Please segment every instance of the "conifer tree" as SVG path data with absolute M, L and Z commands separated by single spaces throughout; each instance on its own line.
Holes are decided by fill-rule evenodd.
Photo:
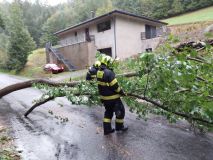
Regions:
M 27 58 L 28 56 L 35 47 L 35 43 L 32 38 L 23 22 L 23 16 L 19 1 L 15 1 L 11 4 L 10 11 L 10 20 L 8 24 L 7 29 L 9 33 L 9 41 L 10 41 L 8 49 L 8 59 L 7 66 L 6 66 L 8 70 L 13 70 L 17 72 L 19 72 L 25 65 L 27 61 Z

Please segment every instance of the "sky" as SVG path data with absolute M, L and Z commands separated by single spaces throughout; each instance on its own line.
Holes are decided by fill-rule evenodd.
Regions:
M 57 5 L 58 4 L 66 2 L 68 0 L 40 0 L 41 3 L 46 4 L 53 6 Z M 6 1 L 11 2 L 14 0 L 0 0 L 0 2 Z M 34 2 L 36 1 L 34 0 L 26 0 L 33 3 Z

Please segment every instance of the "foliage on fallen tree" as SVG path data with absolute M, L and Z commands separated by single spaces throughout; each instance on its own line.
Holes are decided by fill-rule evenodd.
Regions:
M 175 121 L 181 117 L 185 118 L 192 123 L 198 126 L 208 125 L 200 121 L 195 120 L 194 118 L 204 119 L 208 121 L 212 124 L 213 122 L 213 56 L 213 50 L 212 46 L 208 45 L 206 47 L 200 54 L 196 49 L 186 47 L 180 52 L 178 52 L 167 44 L 168 46 L 161 48 L 157 53 L 143 54 L 135 61 L 130 59 L 129 65 L 131 69 L 139 71 L 140 76 L 129 79 L 119 79 L 121 84 L 128 92 L 143 96 L 156 101 L 163 105 L 166 109 L 152 108 L 145 106 L 142 104 L 137 102 L 137 98 L 131 98 L 127 97 L 128 100 L 126 101 L 129 106 L 133 106 L 133 109 L 140 115 L 144 117 L 149 113 L 155 113 L 164 115 L 171 121 Z M 175 112 L 187 115 L 187 117 L 175 114 Z
M 119 67 L 115 69 L 117 73 L 122 71 L 135 71 L 132 73 L 118 75 L 117 79 L 128 96 L 122 98 L 129 107 L 131 112 L 135 112 L 141 117 L 145 119 L 149 113 L 161 115 L 165 116 L 170 122 L 175 122 L 180 119 L 185 119 L 195 126 L 203 128 L 204 127 L 212 126 L 213 122 L 213 50 L 212 46 L 208 45 L 202 51 L 198 51 L 190 47 L 186 47 L 178 51 L 170 46 L 168 43 L 155 53 L 146 53 L 142 54 L 136 59 L 130 59 L 122 63 Z M 82 104 L 90 106 L 95 105 L 101 105 L 97 88 L 97 83 L 94 81 L 82 81 L 66 83 L 57 83 L 45 80 L 32 80 L 30 81 L 20 83 L 16 90 L 28 87 L 30 87 L 34 82 L 36 87 L 44 91 L 44 93 L 40 99 L 34 102 L 36 103 L 24 114 L 27 116 L 37 107 L 57 97 L 66 97 L 73 104 Z M 1 90 L 0 91 L 0 98 L 12 91 L 13 91 L 14 87 L 8 86 Z
M 130 76 L 123 77 L 119 75 L 118 80 L 123 89 L 129 94 L 125 97 L 123 99 L 129 107 L 131 111 L 135 111 L 139 116 L 146 119 L 148 114 L 151 113 L 162 115 L 168 118 L 170 122 L 174 122 L 181 118 L 187 120 L 194 125 L 199 127 L 208 126 L 213 124 L 213 65 L 212 46 L 207 46 L 200 55 L 194 48 L 186 48 L 179 52 L 175 51 L 168 46 L 158 51 L 160 53 L 148 53 L 142 54 L 138 59 L 130 59 L 119 67 L 116 71 L 125 70 L 132 70 L 137 71 Z M 40 89 L 44 89 L 46 92 L 38 102 L 41 104 L 49 99 L 53 99 L 56 97 L 66 97 L 74 104 L 96 105 L 100 104 L 97 88 L 97 84 L 93 81 L 93 82 L 82 81 L 74 86 L 70 87 L 66 86 L 56 87 L 51 87 L 47 85 L 40 84 L 35 86 Z

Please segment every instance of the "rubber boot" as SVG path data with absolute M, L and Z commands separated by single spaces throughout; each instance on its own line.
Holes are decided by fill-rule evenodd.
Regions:
M 124 132 L 128 130 L 128 127 L 126 125 L 125 127 L 123 123 L 116 123 L 116 131 L 120 131 Z
M 107 135 L 112 133 L 116 130 L 112 129 L 111 124 L 112 123 L 109 123 L 103 122 L 104 134 L 105 135 Z

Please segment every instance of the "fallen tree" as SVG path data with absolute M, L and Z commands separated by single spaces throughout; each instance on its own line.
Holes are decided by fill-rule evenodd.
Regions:
M 63 86 L 73 87 L 74 86 L 80 83 L 82 81 L 65 82 L 67 83 L 56 82 L 46 79 L 32 79 L 34 80 L 30 80 L 14 84 L 13 84 L 1 89 L 0 92 L 0 98 L 1 98 L 6 95 L 12 92 L 27 88 L 34 86 L 32 85 L 35 84 L 40 83 L 49 85 L 50 86 L 58 87 Z M 138 76 L 138 72 L 128 72 L 130 73 L 118 74 L 117 77 L 121 76 L 122 77 L 129 77 Z
M 31 80 L 14 84 L 6 87 L 0 90 L 0 98 L 12 92 L 23 89 L 31 87 L 36 83 L 45 84 L 49 86 L 58 87 L 62 87 L 66 86 L 69 87 L 73 87 L 81 83 L 81 81 L 77 81 L 66 83 L 64 83 L 56 82 L 44 79 L 34 79 L 36 80 Z M 209 124 L 213 124 L 213 122 L 210 122 L 204 119 L 196 118 L 197 117 L 192 117 L 189 115 L 183 113 L 170 111 L 170 110 L 158 102 L 142 96 L 130 93 L 127 95 L 135 98 L 144 100 L 154 105 L 155 106 L 179 116 L 181 116 L 185 118 L 194 120 L 207 123 Z M 28 110 L 27 111 L 24 115 L 26 117 L 36 108 L 45 103 L 56 98 L 55 96 L 51 96 L 36 103 Z M 130 73 L 118 74 L 118 77 L 131 77 L 140 75 L 137 73 L 139 72 L 132 72 Z M 84 94 L 87 95 L 89 94 Z M 67 95 L 62 95 L 65 96 Z M 79 94 L 78 95 L 79 97 Z
M 213 124 L 213 108 L 212 110 L 213 103 L 212 99 L 213 91 L 213 71 L 212 73 L 213 67 L 212 47 L 209 46 L 202 50 L 202 54 L 198 54 L 201 50 L 200 48 L 196 49 L 190 48 L 185 49 L 182 47 L 180 51 L 171 53 L 169 48 L 163 48 L 162 51 L 157 51 L 167 54 L 153 54 L 151 53 L 143 54 L 135 60 L 131 59 L 121 64 L 119 71 L 123 70 L 123 68 L 130 70 L 134 70 L 135 72 L 120 74 L 117 77 L 120 84 L 126 92 L 128 92 L 127 96 L 123 98 L 129 107 L 131 111 L 135 111 L 140 116 L 144 118 L 150 113 L 159 114 L 167 117 L 171 121 L 175 121 L 181 118 L 186 119 L 191 123 L 195 124 L 199 127 L 208 126 Z M 65 97 L 74 104 L 96 105 L 100 103 L 97 90 L 97 84 L 93 82 L 80 81 L 64 83 L 52 82 L 54 81 L 40 79 L 36 79 L 11 85 L 0 90 L 0 98 L 14 91 L 34 86 L 40 89 L 43 89 L 44 93 L 40 99 L 24 114 L 28 116 L 34 109 L 43 104 L 58 97 Z M 143 100 L 152 105 L 139 101 Z
M 127 97 L 128 96 L 142 100 L 146 100 L 144 101 L 148 102 L 154 106 L 159 108 L 165 111 L 169 112 L 178 116 L 180 116 L 190 120 L 202 122 L 208 124 L 213 124 L 213 122 L 200 118 L 194 117 L 185 113 L 184 113 L 173 111 L 168 108 L 164 106 L 160 103 L 157 101 L 152 100 L 146 97 L 145 97 L 138 95 L 130 93 L 127 93 Z M 53 100 L 57 97 L 52 96 L 50 97 L 49 97 L 38 102 L 33 105 L 24 115 L 26 117 L 36 108 L 43 104 L 44 104 L 49 101 L 52 100 Z M 87 94 L 86 94 L 87 96 L 89 95 Z M 90 96 L 92 96 L 91 94 Z M 78 95 L 79 97 L 79 94 Z
M 66 86 L 72 87 L 79 83 L 79 81 L 77 81 L 69 83 L 64 83 L 56 82 L 44 79 L 33 79 L 35 80 L 30 80 L 23 82 L 18 83 L 10 85 L 0 90 L 0 98 L 1 98 L 6 95 L 12 92 L 27 88 L 31 87 L 34 85 L 32 84 L 40 83 L 47 84 L 51 86 L 60 87 L 58 86 L 63 86 L 68 85 Z

